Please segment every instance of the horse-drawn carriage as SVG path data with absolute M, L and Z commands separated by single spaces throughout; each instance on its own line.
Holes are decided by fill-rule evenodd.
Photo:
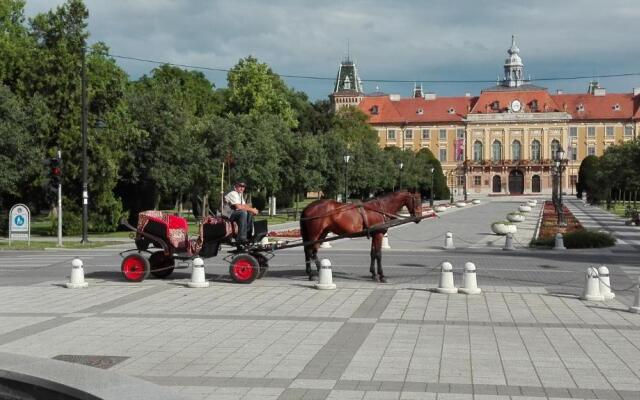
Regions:
M 230 275 L 236 283 L 249 283 L 265 274 L 268 267 L 268 260 L 272 257 L 269 246 L 260 245 L 261 239 L 267 235 L 267 221 L 255 221 L 248 245 L 236 246 L 237 225 L 226 217 L 209 216 L 200 221 L 198 237 L 189 239 L 188 224 L 185 218 L 157 211 L 146 211 L 139 214 L 137 227 L 133 227 L 125 220 L 121 221 L 123 225 L 135 232 L 134 237 L 136 249 L 123 252 L 123 260 L 121 264 L 121 272 L 126 280 L 138 282 L 144 280 L 150 274 L 158 278 L 166 278 L 176 269 L 188 268 L 191 260 L 196 257 L 208 258 L 217 256 L 222 245 L 227 244 L 234 247 L 224 259 L 230 263 Z
M 191 260 L 196 257 L 208 258 L 217 256 L 223 244 L 232 246 L 223 259 L 229 263 L 229 274 L 236 283 L 250 283 L 266 274 L 269 260 L 273 257 L 275 250 L 304 246 L 306 271 L 312 280 L 310 262 L 314 260 L 319 271 L 320 265 L 317 254 L 320 243 L 344 238 L 367 237 L 372 238 L 372 245 L 370 270 L 374 279 L 384 282 L 380 251 L 382 236 L 390 227 L 410 222 L 418 222 L 423 218 L 420 199 L 418 195 L 407 192 L 397 192 L 364 202 L 348 203 L 339 203 L 332 200 L 319 200 L 306 207 L 301 214 L 300 222 L 302 237 L 301 241 L 270 244 L 261 244 L 262 239 L 268 234 L 267 221 L 255 221 L 252 232 L 248 236 L 249 242 L 240 246 L 236 241 L 237 225 L 226 217 L 210 216 L 200 220 L 198 237 L 189 239 L 187 220 L 183 218 L 158 211 L 146 211 L 140 213 L 137 227 L 132 227 L 125 219 L 121 223 L 134 232 L 136 248 L 122 253 L 121 271 L 126 280 L 137 282 L 144 280 L 150 274 L 160 278 L 166 278 L 176 269 L 189 267 Z M 411 218 L 401 218 L 397 214 L 402 207 L 408 208 Z M 327 238 L 328 233 L 334 233 L 338 236 Z M 377 260 L 378 270 L 373 269 Z

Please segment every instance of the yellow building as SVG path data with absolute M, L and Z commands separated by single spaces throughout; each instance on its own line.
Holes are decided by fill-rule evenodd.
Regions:
M 567 165 L 561 181 L 564 193 L 573 191 L 581 161 L 588 155 L 601 155 L 607 146 L 636 138 L 640 117 L 640 88 L 630 93 L 609 94 L 594 81 L 585 94 L 550 94 L 547 89 L 533 85 L 524 80 L 524 67 L 519 55 L 519 51 L 513 38 L 504 67 L 504 79 L 495 86 L 482 90 L 480 96 L 438 97 L 432 93 L 423 93 L 421 87 L 414 87 L 414 96 L 407 98 L 379 93 L 365 95 L 362 91 L 359 77 L 353 63 L 351 69 L 340 70 L 334 92 L 330 96 L 335 111 L 346 104 L 356 106 L 369 116 L 369 123 L 377 130 L 381 147 L 394 146 L 416 151 L 427 146 L 440 161 L 454 193 L 461 194 L 465 188 L 468 194 L 526 194 L 551 192 L 555 171 L 553 159 L 558 148 L 562 146 L 567 156 Z M 357 87 L 340 85 L 345 81 L 358 83 Z

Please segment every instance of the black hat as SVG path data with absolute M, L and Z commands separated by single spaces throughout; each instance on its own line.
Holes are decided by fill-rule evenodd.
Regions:
M 241 187 L 246 187 L 246 183 L 243 181 L 236 181 L 234 185 L 234 187 L 243 186 Z

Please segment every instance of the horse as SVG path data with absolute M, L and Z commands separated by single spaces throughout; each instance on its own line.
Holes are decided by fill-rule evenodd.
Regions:
M 319 272 L 320 265 L 317 253 L 321 242 L 330 233 L 353 237 L 366 236 L 372 239 L 371 250 L 370 271 L 374 281 L 386 283 L 381 262 L 381 248 L 383 237 L 388 228 L 384 223 L 401 218 L 397 214 L 402 207 L 407 207 L 412 218 L 422 216 L 420 195 L 411 193 L 407 191 L 400 191 L 387 194 L 364 202 L 348 203 L 341 203 L 329 199 L 317 200 L 305 207 L 301 215 L 300 222 L 301 234 L 303 243 L 309 243 L 304 246 L 306 272 L 310 280 L 313 279 L 311 268 L 311 258 L 315 261 L 316 266 Z M 377 275 L 373 265 L 377 262 Z M 420 219 L 414 220 L 417 224 Z

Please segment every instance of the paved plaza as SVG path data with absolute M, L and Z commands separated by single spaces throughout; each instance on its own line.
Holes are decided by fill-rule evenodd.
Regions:
M 331 259 L 336 290 L 316 290 L 303 273 L 302 249 L 278 251 L 265 278 L 248 285 L 232 284 L 221 257 L 205 260 L 210 288 L 188 289 L 189 271 L 177 272 L 168 280 L 149 279 L 136 284 L 123 281 L 119 275 L 119 248 L 85 251 L 55 251 L 0 254 L 0 370 L 12 354 L 40 359 L 57 366 L 67 365 L 63 356 L 103 356 L 111 360 L 107 372 L 139 379 L 160 387 L 169 397 L 196 399 L 487 399 L 589 399 L 640 400 L 640 315 L 627 312 L 639 274 L 640 227 L 624 226 L 624 221 L 600 209 L 569 199 L 568 206 L 586 227 L 613 231 L 620 243 L 609 249 L 559 251 L 526 249 L 535 230 L 543 199 L 518 227 L 514 251 L 503 251 L 504 238 L 491 234 L 490 224 L 516 209 L 522 198 L 493 198 L 474 206 L 446 211 L 439 218 L 393 228 L 388 236 L 391 248 L 382 253 L 389 284 L 375 284 L 368 275 L 369 243 L 366 239 L 335 241 L 331 249 L 321 249 L 320 256 Z M 462 267 L 467 260 L 476 263 L 480 295 L 436 294 L 442 261 L 453 263 L 456 286 L 462 284 Z M 608 265 L 616 298 L 606 302 L 580 301 L 586 267 Z M 89 288 L 73 290 L 61 287 L 69 279 L 70 259 L 78 253 L 84 261 Z M 443 250 L 445 232 L 453 232 L 456 250 Z

